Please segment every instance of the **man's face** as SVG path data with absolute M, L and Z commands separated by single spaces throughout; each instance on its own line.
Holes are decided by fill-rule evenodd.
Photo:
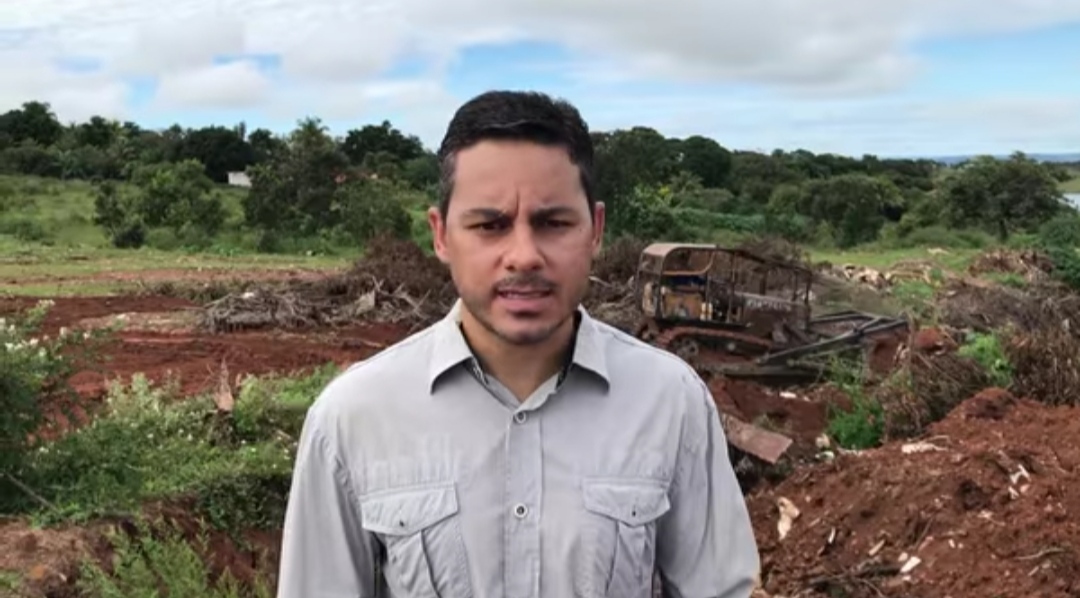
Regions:
M 529 143 L 525 141 L 483 141 L 456 154 L 453 192 L 445 220 L 434 207 L 429 212 L 436 254 L 448 265 L 465 309 L 472 318 L 497 337 L 516 345 L 542 343 L 570 319 L 586 292 L 592 260 L 600 250 L 604 223 L 604 206 L 598 202 L 591 215 L 578 170 L 564 148 Z

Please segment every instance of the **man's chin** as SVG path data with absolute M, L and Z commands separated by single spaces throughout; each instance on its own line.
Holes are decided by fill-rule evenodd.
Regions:
M 470 302 L 465 302 L 465 306 L 477 323 L 491 334 L 508 344 L 522 346 L 536 345 L 545 342 L 560 329 L 567 317 L 560 317 L 560 310 L 553 306 L 544 306 L 548 309 L 513 311 L 497 300 L 484 306 L 476 305 L 470 306 Z
M 504 321 L 493 322 L 493 331 L 499 337 L 510 344 L 524 346 L 540 344 L 548 340 L 559 328 L 558 323 L 545 319 L 530 322 L 512 321 L 508 322 Z

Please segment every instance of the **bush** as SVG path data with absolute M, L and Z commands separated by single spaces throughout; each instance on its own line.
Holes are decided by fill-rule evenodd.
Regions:
M 843 409 L 831 404 L 828 409 L 829 418 L 827 432 L 842 448 L 857 450 L 871 448 L 880 444 L 884 433 L 885 417 L 883 407 L 876 399 L 865 392 L 862 372 L 851 364 L 836 358 L 832 363 L 830 384 L 839 390 L 852 401 L 849 409 Z
M 238 598 L 245 595 L 254 598 L 270 598 L 273 594 L 269 581 L 265 576 L 257 575 L 249 588 L 227 569 L 219 576 L 215 576 L 203 558 L 213 552 L 206 530 L 198 530 L 196 538 L 189 542 L 180 526 L 167 524 L 156 530 L 148 521 L 139 520 L 131 535 L 120 529 L 109 535 L 112 558 L 107 568 L 89 558 L 83 563 L 76 585 L 81 595 L 96 598 L 119 598 L 160 596 L 220 598 Z
M 42 521 L 78 521 L 106 514 L 137 510 L 144 501 L 181 497 L 192 498 L 195 514 L 218 528 L 265 527 L 281 519 L 295 447 L 307 409 L 322 387 L 339 371 L 336 365 L 330 364 L 303 378 L 247 378 L 242 382 L 232 414 L 218 412 L 210 396 L 177 401 L 177 388 L 151 385 L 144 376 L 136 375 L 129 386 L 113 385 L 106 400 L 107 410 L 85 426 L 59 438 L 28 455 L 25 482 L 57 508 L 38 514 Z M 16 505 L 26 510 L 38 505 Z
M 93 351 L 103 337 L 104 332 L 73 332 L 62 328 L 59 335 L 52 338 L 38 333 L 52 301 L 42 301 L 22 314 L 0 319 L 0 478 L 23 474 L 27 452 L 35 445 L 34 437 L 44 422 L 43 404 L 60 403 L 66 393 L 75 392 L 66 384 L 71 375 L 93 363 Z
M 1038 231 L 1038 241 L 1044 246 L 1052 246 L 1073 248 L 1080 247 L 1080 217 L 1069 211 L 1054 217 L 1041 225 Z
M 1041 225 L 1033 245 L 1045 252 L 1053 265 L 1052 277 L 1075 290 L 1080 290 L 1080 255 L 1076 254 L 1080 243 L 1080 218 L 1070 212 L 1056 217 Z
M 957 351 L 960 356 L 972 359 L 985 369 L 994 385 L 1003 388 L 1007 388 L 1012 384 L 1013 370 L 1006 353 L 1004 344 L 996 334 L 984 334 L 976 333 Z
M 902 226 L 891 224 L 882 229 L 881 244 L 886 247 L 900 249 L 933 246 L 949 249 L 983 249 L 995 245 L 995 239 L 989 234 L 983 231 L 975 229 L 950 229 L 940 225 L 929 226 L 905 231 Z

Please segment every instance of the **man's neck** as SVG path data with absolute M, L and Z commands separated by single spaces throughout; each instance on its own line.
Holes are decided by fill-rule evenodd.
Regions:
M 508 343 L 493 334 L 468 313 L 464 311 L 461 322 L 462 330 L 472 351 L 481 362 L 487 374 L 497 379 L 521 401 L 525 400 L 548 379 L 560 372 L 569 358 L 568 352 L 573 348 L 573 336 L 577 328 L 575 316 L 570 318 L 543 344 L 522 346 Z

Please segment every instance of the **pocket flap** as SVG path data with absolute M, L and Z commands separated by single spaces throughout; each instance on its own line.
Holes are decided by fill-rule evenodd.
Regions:
M 585 508 L 595 513 L 609 517 L 631 526 L 636 526 L 651 522 L 666 513 L 671 507 L 665 487 L 656 482 L 644 480 L 640 481 L 635 480 L 627 481 L 606 479 L 608 480 L 585 480 L 583 487 L 583 496 Z
M 373 532 L 389 535 L 412 535 L 458 512 L 458 504 L 455 485 L 450 483 L 442 485 L 384 491 L 362 498 L 361 505 L 362 524 L 364 528 Z

